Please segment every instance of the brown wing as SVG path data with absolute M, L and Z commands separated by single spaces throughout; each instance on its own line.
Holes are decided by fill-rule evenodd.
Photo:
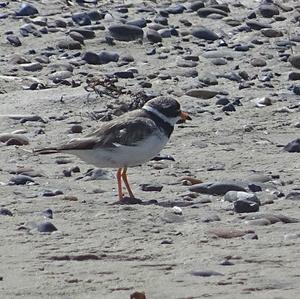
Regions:
M 122 122 L 120 118 L 116 121 L 113 121 L 98 129 L 98 130 L 87 136 L 87 138 L 90 138 L 96 141 L 94 147 L 111 148 L 116 147 L 115 143 L 116 144 L 126 145 L 129 146 L 134 145 L 154 132 L 157 128 L 155 123 L 151 119 L 142 117 L 136 117 L 132 118 L 124 118 Z

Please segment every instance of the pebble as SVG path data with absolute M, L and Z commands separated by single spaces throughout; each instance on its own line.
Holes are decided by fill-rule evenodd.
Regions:
M 47 209 L 43 211 L 42 210 L 42 215 L 46 218 L 53 219 L 53 211 L 51 209 Z
M 59 82 L 59 81 L 67 79 L 72 77 L 72 72 L 68 71 L 58 71 L 53 73 L 52 73 L 48 75 L 48 78 L 53 81 Z
M 289 61 L 293 67 L 294 67 L 298 69 L 300 69 L 300 55 L 293 55 L 289 57 Z
M 8 35 L 6 38 L 10 44 L 16 47 L 18 47 L 22 45 L 21 41 L 20 41 L 19 37 L 18 37 L 14 35 Z
M 142 28 L 146 27 L 147 23 L 147 20 L 143 18 L 139 18 L 141 19 L 132 20 L 125 23 L 128 25 L 131 25 L 136 26 Z
M 69 33 L 71 34 L 72 33 L 77 33 L 83 36 L 85 40 L 86 39 L 91 39 L 95 38 L 96 35 L 94 31 L 89 29 L 83 28 L 74 28 L 72 29 L 71 29 Z
M 39 13 L 35 6 L 31 5 L 33 4 L 26 3 L 22 3 L 20 8 L 16 11 L 16 16 L 31 16 L 35 15 Z
M 63 40 L 62 40 L 57 43 L 58 48 L 63 49 L 70 50 L 74 50 L 81 49 L 82 47 L 80 42 L 76 41 L 71 38 L 67 38 Z
M 144 191 L 156 191 L 160 192 L 163 188 L 163 186 L 159 184 L 150 184 L 144 183 L 146 184 L 140 184 L 141 190 Z
M 162 37 L 161 36 L 157 31 L 150 29 L 148 29 L 146 33 L 146 37 L 150 42 L 154 43 L 158 43 L 162 41 Z
M 244 217 L 242 216 L 241 218 L 247 221 L 259 219 L 266 219 L 272 224 L 279 222 L 286 223 L 298 223 L 299 221 L 298 219 L 290 217 L 285 216 L 281 214 L 276 214 L 266 213 L 256 212 L 258 213 L 254 213 L 244 216 Z
M 24 175 L 16 175 L 12 177 L 9 180 L 10 183 L 16 185 L 24 185 L 28 183 L 33 183 L 34 181 L 30 176 Z
M 98 56 L 99 58 L 100 65 L 101 64 L 106 64 L 110 62 L 117 62 L 119 59 L 119 54 L 115 52 L 103 51 L 101 51 Z
M 252 58 L 250 62 L 252 66 L 257 67 L 263 67 L 267 65 L 266 61 L 264 59 L 260 58 Z
M 208 233 L 217 237 L 222 238 L 229 239 L 234 238 L 241 237 L 245 235 L 250 233 L 254 233 L 254 232 L 250 230 L 244 231 L 233 228 L 215 228 L 210 230 L 209 229 Z
M 194 37 L 201 39 L 213 41 L 219 39 L 219 36 L 211 30 L 207 28 L 202 26 L 203 27 L 194 28 L 191 33 Z
M 300 202 L 300 192 L 295 191 L 291 191 L 293 192 L 288 193 L 285 198 L 286 199 L 291 200 L 295 200 Z
M 7 133 L 0 133 L 0 142 L 5 143 L 9 146 L 10 145 L 28 145 L 29 143 L 29 142 L 28 138 L 21 134 Z
M 259 204 L 256 202 L 250 200 L 244 199 L 239 199 L 235 201 L 234 202 L 234 211 L 238 213 L 248 213 L 257 212 L 259 209 Z
M 7 216 L 13 216 L 13 214 L 9 209 L 5 208 L 0 208 L 0 215 Z
M 251 21 L 246 21 L 247 27 L 248 25 L 251 29 L 256 30 L 260 30 L 266 28 L 271 28 L 271 25 L 257 21 L 253 20 L 249 20 Z
M 229 191 L 224 195 L 224 199 L 225 201 L 234 202 L 238 200 L 245 200 L 257 203 L 260 205 L 260 201 L 257 197 L 256 194 L 247 192 L 239 191 Z
M 225 274 L 222 274 L 222 273 L 210 270 L 207 270 L 203 271 L 193 271 L 189 273 L 193 276 L 202 277 L 204 277 L 218 276 L 222 276 Z
M 281 31 L 270 28 L 266 28 L 259 31 L 265 36 L 271 38 L 275 38 L 283 36 L 283 33 Z
M 215 8 L 211 7 L 203 7 L 205 8 L 201 8 L 197 10 L 197 14 L 201 17 L 206 17 L 212 14 L 218 14 L 216 15 L 226 16 L 227 18 L 228 14 L 226 12 L 220 9 Z
M 186 94 L 187 95 L 191 97 L 199 98 L 204 99 L 208 99 L 212 98 L 218 94 L 219 94 L 219 92 L 211 90 L 203 89 L 191 89 L 187 91 Z
M 143 37 L 143 30 L 139 27 L 131 25 L 121 24 L 119 25 L 112 25 L 108 28 L 109 32 L 114 39 L 121 41 L 126 41 L 126 42 L 144 38 Z
M 284 148 L 285 151 L 295 153 L 299 153 L 300 151 L 300 138 L 298 138 L 288 143 Z
M 293 81 L 300 80 L 300 73 L 298 72 L 290 72 L 288 76 L 288 79 Z
M 279 15 L 279 10 L 277 6 L 270 4 L 266 4 L 264 5 L 260 5 L 259 9 L 258 9 L 261 15 L 266 18 L 271 18 L 275 15 Z
M 37 230 L 40 232 L 45 232 L 50 233 L 58 230 L 57 229 L 51 222 L 43 222 L 39 224 L 37 224 Z
M 61 195 L 64 193 L 60 190 L 56 190 L 54 191 L 48 190 L 46 190 L 42 192 L 41 195 L 41 196 L 46 197 L 51 197 Z
M 190 187 L 189 188 L 190 191 L 195 192 L 207 194 L 218 195 L 223 195 L 227 193 L 229 191 L 242 191 L 246 192 L 245 188 L 235 183 L 228 182 L 206 182 L 208 183 L 203 183 L 194 185 Z
M 177 206 L 174 206 L 172 209 L 173 213 L 177 215 L 182 215 L 183 213 L 181 208 Z
M 91 20 L 89 15 L 85 12 L 79 12 L 81 13 L 76 13 L 72 15 L 72 20 L 77 24 L 81 26 L 90 25 L 91 25 Z
M 220 217 L 216 214 L 211 214 L 213 215 L 204 216 L 206 217 L 201 218 L 201 222 L 206 223 L 208 223 L 217 221 L 221 221 Z
M 42 64 L 38 62 L 32 62 L 34 63 L 22 64 L 22 68 L 26 71 L 35 72 L 42 70 L 43 68 Z

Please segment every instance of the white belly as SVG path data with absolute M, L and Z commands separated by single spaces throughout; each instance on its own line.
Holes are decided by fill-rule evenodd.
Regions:
M 116 144 L 115 148 L 109 150 L 100 148 L 88 150 L 77 150 L 65 151 L 77 156 L 86 163 L 91 164 L 97 167 L 107 167 L 118 168 L 130 166 L 136 166 L 144 163 L 150 160 L 158 154 L 163 148 L 169 139 L 164 135 L 154 135 L 150 137 L 139 143 L 134 146 L 127 146 Z

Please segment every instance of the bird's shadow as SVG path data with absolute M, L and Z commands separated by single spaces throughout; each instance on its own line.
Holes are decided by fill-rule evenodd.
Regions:
M 150 205 L 154 205 L 162 207 L 175 207 L 173 206 L 181 207 L 185 207 L 195 205 L 195 202 L 183 201 L 184 200 L 166 201 L 158 201 L 154 199 L 143 201 L 141 199 L 137 198 L 124 197 L 122 201 L 117 201 L 113 203 L 110 204 L 113 205 L 142 205 L 146 206 Z

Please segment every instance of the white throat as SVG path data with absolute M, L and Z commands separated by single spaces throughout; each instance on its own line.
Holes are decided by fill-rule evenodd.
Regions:
M 168 117 L 163 114 L 154 108 L 151 107 L 147 105 L 145 105 L 141 108 L 143 109 L 154 114 L 164 121 L 171 125 L 172 126 L 174 126 L 179 119 L 179 117 Z

